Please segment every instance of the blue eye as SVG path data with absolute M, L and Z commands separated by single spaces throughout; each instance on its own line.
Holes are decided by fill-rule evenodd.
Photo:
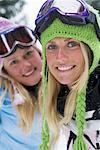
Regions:
M 67 43 L 67 47 L 71 48 L 73 47 L 80 46 L 78 45 L 80 44 L 75 41 L 71 41 Z
M 57 45 L 53 44 L 51 44 L 47 46 L 46 49 L 49 50 L 56 50 L 57 49 Z

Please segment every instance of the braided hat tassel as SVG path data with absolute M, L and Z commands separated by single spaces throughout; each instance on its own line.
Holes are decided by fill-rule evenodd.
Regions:
M 42 133 L 42 144 L 40 146 L 39 150 L 48 150 L 49 148 L 49 132 L 46 120 L 42 120 L 45 122 L 43 122 Z
M 76 112 L 76 120 L 78 133 L 77 137 L 74 143 L 74 150 L 87 150 L 87 148 L 86 144 L 84 140 L 84 135 L 83 131 L 84 133 L 85 119 L 85 114 L 86 110 L 85 112 L 86 104 L 85 100 L 86 94 L 86 90 L 84 91 L 79 92 L 77 97 Z
M 78 136 L 75 141 L 74 146 L 74 150 L 87 150 L 87 148 L 83 138 L 83 136 Z

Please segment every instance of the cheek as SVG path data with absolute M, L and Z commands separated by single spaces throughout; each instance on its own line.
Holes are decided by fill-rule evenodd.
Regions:
M 15 68 L 11 67 L 6 67 L 8 68 L 5 68 L 8 75 L 12 76 L 13 77 L 20 75 L 19 74 L 19 68 L 14 69 L 16 68 L 14 67 Z
M 10 69 L 7 71 L 10 76 L 14 77 L 18 75 L 19 73 L 18 74 L 19 70 L 18 69 L 14 70 L 16 69 Z
M 82 73 L 84 70 L 85 65 L 85 61 L 83 55 L 81 54 L 76 56 L 77 62 L 77 64 L 79 68 L 79 72 Z
M 46 57 L 47 59 L 51 59 L 52 58 L 54 54 L 51 53 L 53 52 L 48 52 L 47 50 L 46 55 Z
M 36 62 L 41 65 L 42 65 L 42 59 L 40 55 L 36 58 Z
M 47 65 L 50 69 L 53 63 L 53 60 L 47 57 Z
M 36 63 L 37 64 L 41 64 L 42 62 L 42 55 L 41 57 L 39 53 L 35 54 L 31 59 L 32 63 L 35 64 Z
M 53 55 L 46 53 L 46 57 L 47 63 L 48 66 L 52 64 L 54 59 Z
M 77 52 L 78 53 L 73 53 L 72 58 L 73 56 L 74 61 L 76 59 L 77 62 L 79 62 L 79 64 L 84 63 L 84 58 L 82 53 L 79 49 Z
M 78 59 L 81 65 L 84 65 L 85 63 L 85 62 L 84 58 L 82 54 L 81 53 L 78 57 Z
M 40 59 L 42 59 L 42 54 L 39 52 L 35 51 L 33 58 Z
M 35 58 L 30 61 L 30 62 L 32 66 L 30 67 L 36 67 L 40 70 L 42 70 L 42 59 L 40 58 Z
M 5 72 L 11 76 L 17 75 L 15 74 L 18 72 L 18 68 L 10 66 L 11 65 L 7 65 L 7 63 L 4 63 L 4 68 Z M 16 69 L 15 70 L 15 68 L 16 68 Z

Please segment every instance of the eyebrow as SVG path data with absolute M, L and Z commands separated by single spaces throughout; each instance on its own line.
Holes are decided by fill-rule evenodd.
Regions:
M 72 39 L 73 38 L 65 38 L 64 41 L 67 41 Z M 56 42 L 51 40 L 51 41 L 48 42 L 48 44 L 51 43 L 56 43 Z M 75 39 L 73 39 L 73 40 L 74 40 Z
M 18 54 L 17 56 L 12 56 L 11 58 L 7 58 L 7 61 L 10 61 L 18 58 Z M 24 51 L 24 55 L 28 50 L 29 52 L 29 47 L 25 48 L 27 49 L 24 48 L 20 49 Z
M 55 41 L 49 41 L 47 44 L 55 43 Z
M 71 38 L 67 38 L 67 39 L 64 40 L 67 41 L 74 41 L 78 43 L 80 42 L 75 39 Z

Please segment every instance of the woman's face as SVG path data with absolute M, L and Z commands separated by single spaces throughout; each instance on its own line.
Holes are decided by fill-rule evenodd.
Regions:
M 51 73 L 59 83 L 66 85 L 66 84 L 70 86 L 74 81 L 76 81 L 83 72 L 85 63 L 84 60 L 80 46 L 80 43 L 74 39 L 58 38 L 54 38 L 53 40 L 49 41 L 47 45 L 46 46 L 46 53 L 47 63 L 49 70 Z
M 41 77 L 41 70 L 42 66 L 41 57 L 39 53 L 34 46 L 29 46 L 31 47 L 23 48 L 23 49 L 18 47 L 14 53 L 4 59 L 4 67 L 7 73 L 13 78 L 20 83 L 24 85 L 31 86 L 36 84 L 40 81 Z

